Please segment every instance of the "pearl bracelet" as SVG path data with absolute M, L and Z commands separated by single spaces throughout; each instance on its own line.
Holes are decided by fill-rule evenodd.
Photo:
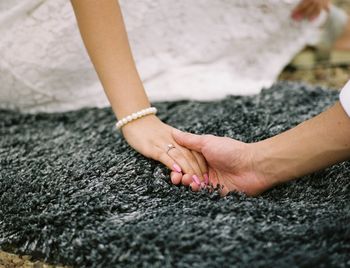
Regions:
M 155 114 L 157 113 L 157 109 L 154 107 L 150 107 L 145 109 L 144 109 L 127 116 L 120 120 L 116 123 L 116 128 L 119 129 L 120 129 L 127 124 L 130 123 L 130 122 L 143 117 L 150 114 Z

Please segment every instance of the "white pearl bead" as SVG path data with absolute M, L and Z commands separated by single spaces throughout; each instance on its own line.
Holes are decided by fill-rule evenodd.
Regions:
M 123 127 L 125 125 L 132 121 L 147 115 L 151 114 L 155 114 L 157 113 L 157 109 L 154 107 L 149 107 L 131 114 L 123 118 L 116 123 L 116 127 L 119 129 Z

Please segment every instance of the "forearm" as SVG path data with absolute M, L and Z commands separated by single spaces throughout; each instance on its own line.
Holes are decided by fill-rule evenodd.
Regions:
M 340 104 L 336 103 L 334 106 L 317 116 L 301 124 L 294 128 L 269 139 L 254 144 L 259 148 L 256 164 L 258 169 L 262 170 L 266 176 L 272 179 L 276 184 L 282 182 L 316 171 L 331 165 L 345 160 L 350 159 L 350 119 Z
M 146 108 L 150 105 L 141 80 L 137 71 L 132 55 L 127 36 L 120 8 L 117 0 L 71 0 L 83 40 L 93 64 L 113 109 L 116 115 L 119 119 L 133 112 Z

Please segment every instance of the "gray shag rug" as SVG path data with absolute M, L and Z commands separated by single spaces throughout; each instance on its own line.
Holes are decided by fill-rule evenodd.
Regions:
M 7 251 L 28 254 L 38 259 L 79 267 L 326 267 L 350 267 L 350 162 L 345 162 L 311 175 L 275 188 L 255 198 L 235 193 L 221 199 L 217 193 L 193 193 L 189 189 L 172 185 L 169 180 L 169 171 L 156 161 L 147 159 L 133 150 L 113 128 L 115 119 L 110 109 L 89 108 L 65 113 L 28 115 L 4 110 L 0 112 L 0 248 Z M 206 133 L 230 137 L 248 142 L 256 141 L 278 134 L 323 111 L 337 100 L 337 93 L 306 85 L 281 82 L 255 96 L 245 97 L 230 96 L 222 100 L 204 103 L 189 101 L 155 103 L 161 119 L 177 128 L 195 133 Z

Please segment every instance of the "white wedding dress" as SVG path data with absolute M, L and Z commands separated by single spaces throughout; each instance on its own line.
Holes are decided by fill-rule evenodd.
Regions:
M 297 4 L 298 0 L 163 0 L 120 0 L 129 38 L 138 69 L 151 101 L 165 100 L 188 99 L 209 100 L 223 97 L 228 94 L 253 94 L 272 84 L 282 69 L 296 53 L 318 34 L 318 23 L 295 22 L 290 19 L 291 10 Z M 108 102 L 81 40 L 70 1 L 66 0 L 0 0 L 0 108 L 17 109 L 26 112 L 44 111 L 49 112 L 70 110 L 88 106 L 108 106 Z

